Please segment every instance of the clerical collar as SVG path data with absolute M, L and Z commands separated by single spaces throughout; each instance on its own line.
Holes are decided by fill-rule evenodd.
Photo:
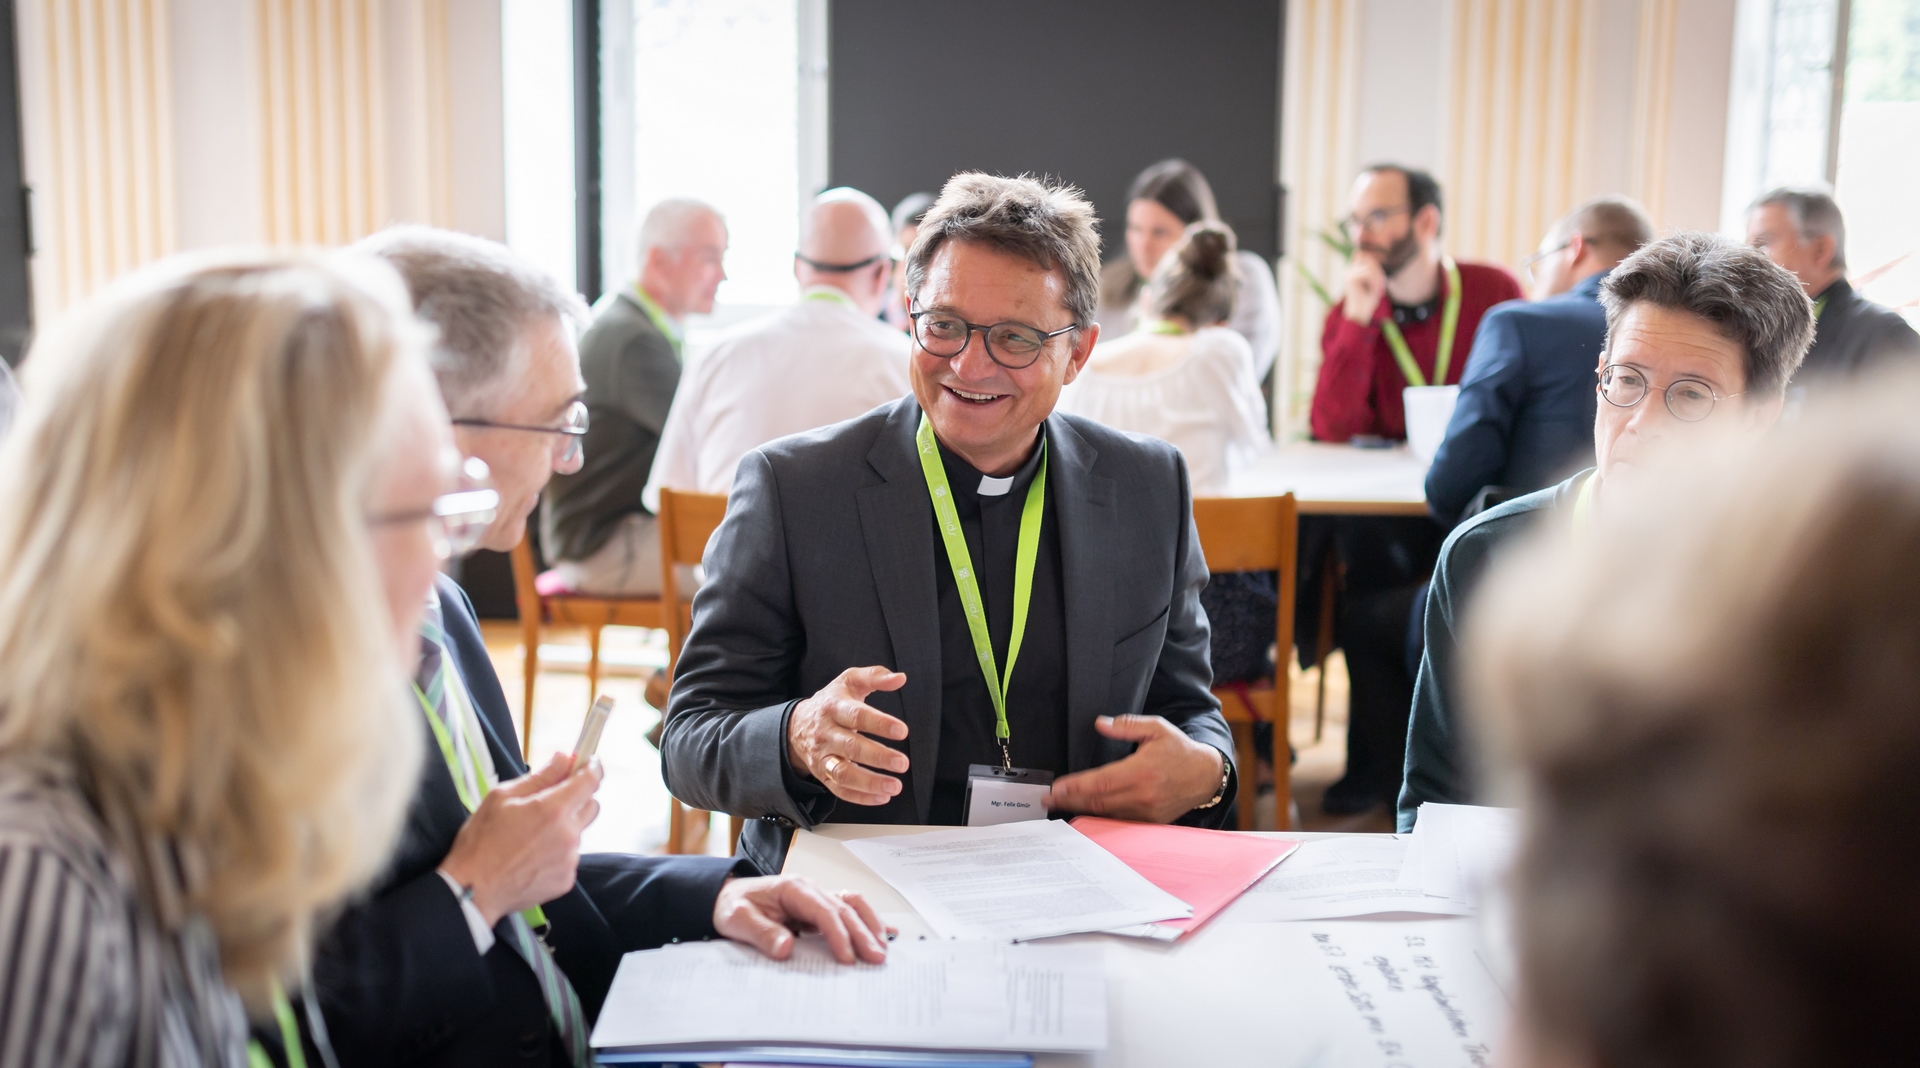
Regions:
M 941 443 L 940 450 L 949 472 L 949 479 L 956 489 L 962 486 L 973 485 L 978 496 L 995 498 L 1002 497 L 1030 483 L 1039 466 L 1042 450 L 1036 447 L 1025 462 L 1012 475 L 1002 478 L 991 477 L 980 472 L 957 454 Z M 1039 436 L 1045 436 L 1043 428 Z

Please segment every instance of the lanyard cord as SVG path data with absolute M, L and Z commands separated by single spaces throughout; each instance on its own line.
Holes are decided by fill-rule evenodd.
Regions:
M 1434 385 L 1445 385 L 1462 301 L 1462 288 L 1457 264 L 1448 257 L 1443 259 L 1448 292 L 1445 302 L 1435 360 Z M 1422 387 L 1428 384 L 1417 364 L 1404 337 L 1390 312 L 1381 322 L 1381 330 L 1409 386 Z
M 1008 659 L 1003 680 L 993 651 L 978 583 L 931 424 L 923 412 L 916 438 L 921 464 L 978 660 L 996 715 L 996 736 L 1002 750 L 1004 767 L 1011 769 L 1010 734 L 1006 712 L 1006 695 L 1027 624 L 1043 511 L 1048 464 L 1047 447 L 1043 436 L 1041 464 L 1025 498 L 1017 543 L 1012 627 L 1007 649 Z
M 457 793 L 464 806 L 471 812 L 478 807 L 480 797 L 475 797 L 464 784 L 455 750 L 447 726 L 443 724 L 416 681 L 413 685 L 413 689 L 441 751 Z M 469 738 L 468 753 L 479 793 L 482 797 L 488 790 L 485 773 L 476 748 Z M 536 931 L 548 925 L 543 908 L 536 904 L 521 912 Z M 447 692 L 449 706 L 460 702 L 450 685 Z

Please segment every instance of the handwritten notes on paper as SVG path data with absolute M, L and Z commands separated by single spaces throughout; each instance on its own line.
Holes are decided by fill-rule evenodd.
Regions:
M 1341 923 L 1300 925 L 1297 932 L 1309 943 L 1303 950 L 1316 960 L 1337 1001 L 1345 1005 L 1339 1021 L 1343 1065 L 1377 1065 L 1381 1068 L 1484 1068 L 1493 1062 L 1494 1045 L 1503 1033 L 1509 1006 L 1477 953 L 1475 924 L 1445 921 L 1416 923 Z

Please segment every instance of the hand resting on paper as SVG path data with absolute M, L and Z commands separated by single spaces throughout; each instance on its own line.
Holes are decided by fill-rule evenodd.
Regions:
M 557 752 L 545 766 L 491 789 L 462 827 L 439 869 L 460 885 L 473 887 L 472 902 L 491 926 L 504 916 L 559 897 L 573 887 L 577 871 L 581 833 L 598 815 L 599 805 L 594 796 L 604 774 L 597 759 L 571 774 L 571 756 Z
M 881 666 L 849 668 L 813 696 L 797 704 L 788 719 L 788 760 L 795 770 L 812 777 L 842 801 L 869 806 L 884 805 L 900 792 L 902 784 L 895 774 L 908 770 L 908 756 L 865 735 L 897 740 L 905 739 L 909 731 L 905 723 L 864 703 L 864 697 L 875 691 L 896 691 L 906 683 L 906 675 Z
M 1127 715 L 1097 718 L 1096 729 L 1106 737 L 1140 743 L 1132 754 L 1116 762 L 1061 777 L 1053 783 L 1048 800 L 1049 809 L 1147 822 L 1168 823 L 1213 798 L 1219 789 L 1225 757 L 1217 748 L 1191 739 L 1164 717 Z
M 850 891 L 828 892 L 812 881 L 798 875 L 728 879 L 714 903 L 713 922 L 716 932 L 730 940 L 751 946 L 773 960 L 786 960 L 793 953 L 796 930 L 817 929 L 836 960 L 847 965 L 858 960 L 877 964 L 885 961 L 887 936 L 895 931 L 885 926 L 869 903 L 860 894 Z

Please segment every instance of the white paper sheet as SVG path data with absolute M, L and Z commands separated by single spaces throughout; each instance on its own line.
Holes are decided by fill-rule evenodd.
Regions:
M 1478 956 L 1474 924 L 1457 921 L 1316 923 L 1287 926 L 1306 944 L 1287 957 L 1316 961 L 1318 981 L 1314 995 L 1328 1003 L 1328 1027 L 1335 1046 L 1325 1063 L 1403 1068 L 1477 1068 L 1493 1063 L 1495 1043 L 1504 1035 L 1509 1004 Z
M 1084 946 L 1015 946 L 976 941 L 895 942 L 883 965 L 838 965 L 818 938 L 802 938 L 790 960 L 776 963 L 747 947 L 724 941 L 678 944 L 624 956 L 592 1036 L 596 1049 L 679 1048 L 708 1044 L 776 1043 L 947 1050 L 1083 1051 L 1104 1049 L 1107 1041 L 1106 991 L 1101 950 Z
M 1400 886 L 1475 906 L 1503 879 L 1518 841 L 1517 809 L 1423 803 L 1420 807 L 1399 881 Z
M 1402 863 L 1410 845 L 1407 839 L 1382 836 L 1356 836 L 1307 841 L 1220 914 L 1217 923 L 1245 923 L 1328 919 L 1394 912 L 1463 915 L 1470 911 L 1464 904 L 1399 885 Z
M 941 937 L 1015 941 L 1094 931 L 1191 916 L 1191 907 L 1152 884 L 1065 822 L 1049 820 L 847 841 L 846 847 L 905 898 Z

